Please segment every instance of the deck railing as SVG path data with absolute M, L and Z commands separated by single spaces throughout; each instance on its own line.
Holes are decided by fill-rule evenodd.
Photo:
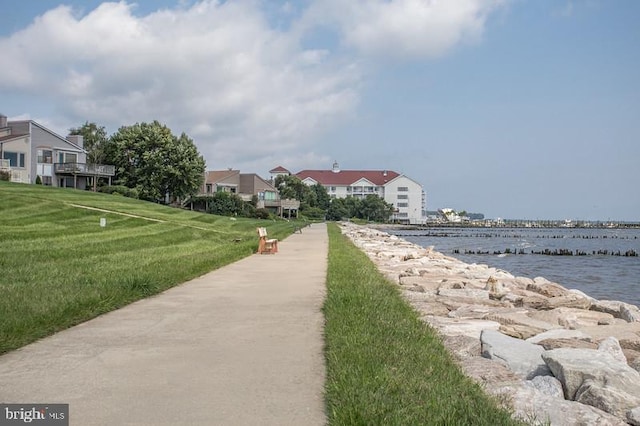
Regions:
M 54 169 L 56 174 L 71 174 L 84 175 L 97 176 L 95 175 L 104 176 L 115 176 L 115 166 L 111 165 L 90 164 L 80 163 L 54 163 Z

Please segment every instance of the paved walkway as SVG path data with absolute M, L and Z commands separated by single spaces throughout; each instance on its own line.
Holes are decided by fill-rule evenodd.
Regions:
M 325 224 L 314 224 L 280 242 L 278 255 L 254 255 L 162 293 L 107 314 L 0 357 L 0 403 L 69 403 L 71 425 L 321 425 L 325 423 L 323 400 L 324 372 L 321 304 L 324 299 L 328 244 Z

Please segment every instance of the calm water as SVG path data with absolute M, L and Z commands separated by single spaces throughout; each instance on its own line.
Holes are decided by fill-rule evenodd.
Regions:
M 640 255 L 640 229 L 598 229 L 564 228 L 543 229 L 529 228 L 426 228 L 418 230 L 387 230 L 387 232 L 424 247 L 433 246 L 435 250 L 468 263 L 484 264 L 510 272 L 514 275 L 534 278 L 540 276 L 560 284 L 567 288 L 580 290 L 597 299 L 618 300 L 640 306 L 640 257 L 630 257 L 611 255 L 611 253 L 634 251 Z M 564 256 L 533 254 L 544 250 L 580 252 L 587 255 Z

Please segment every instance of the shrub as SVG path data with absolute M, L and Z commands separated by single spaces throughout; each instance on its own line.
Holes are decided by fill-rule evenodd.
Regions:
M 254 213 L 254 217 L 260 219 L 269 219 L 270 217 L 270 211 L 264 208 L 258 208 L 260 209 L 256 209 Z
M 320 220 L 324 219 L 326 214 L 325 210 L 322 209 L 317 207 L 307 207 L 301 212 L 305 215 L 304 216 L 312 220 Z
M 41 175 L 37 175 L 35 182 L 36 185 L 42 185 L 42 180 L 40 176 Z
M 134 188 L 130 188 L 122 185 L 110 185 L 112 186 L 107 185 L 107 186 L 98 187 L 98 192 L 106 193 L 110 194 L 127 196 L 126 197 L 138 199 L 139 195 L 138 190 Z
M 0 180 L 3 181 L 10 181 L 11 179 L 11 173 L 8 171 L 6 171 L 0 170 Z

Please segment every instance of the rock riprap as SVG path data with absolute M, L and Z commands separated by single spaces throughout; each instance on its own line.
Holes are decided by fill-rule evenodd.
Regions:
M 541 277 L 533 278 L 517 277 L 505 271 L 484 265 L 466 263 L 428 248 L 424 248 L 382 231 L 349 223 L 341 223 L 342 232 L 369 257 L 383 275 L 398 285 L 403 295 L 426 323 L 439 332 L 444 344 L 458 361 L 463 371 L 511 408 L 516 417 L 535 423 L 557 425 L 640 425 L 640 309 L 636 306 L 617 301 L 597 300 L 577 290 L 572 290 Z

